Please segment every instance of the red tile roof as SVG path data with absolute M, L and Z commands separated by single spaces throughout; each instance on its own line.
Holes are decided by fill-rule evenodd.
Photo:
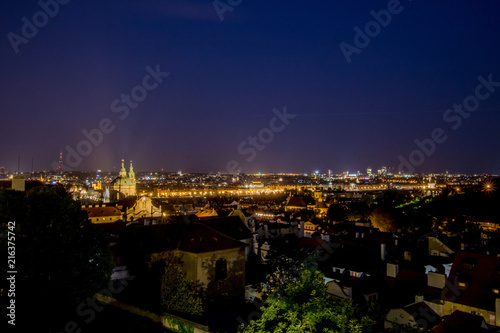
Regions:
M 441 323 L 433 328 L 430 332 L 439 333 L 477 333 L 488 332 L 486 324 L 483 317 L 481 316 L 471 314 L 457 310 L 455 311 L 449 316 Z
M 308 204 L 309 205 L 314 205 L 315 203 L 314 199 L 310 197 L 298 196 L 294 196 L 290 198 L 287 204 L 287 206 L 300 207 L 306 208 Z
M 81 209 L 85 211 L 88 213 L 88 217 L 91 218 L 109 216 L 121 216 L 122 213 L 115 207 L 85 207 Z
M 191 222 L 187 223 L 181 222 L 176 223 L 163 224 L 148 226 L 137 226 L 124 230 L 123 238 L 136 244 L 142 244 L 143 251 L 147 253 L 151 253 L 168 251 L 176 249 L 187 252 L 198 253 L 209 252 L 234 248 L 242 248 L 248 245 L 229 237 L 204 224 L 196 222 Z
M 495 299 L 500 296 L 494 293 L 491 288 L 500 288 L 500 258 L 495 256 L 491 256 L 474 253 L 459 251 L 456 255 L 449 275 L 448 280 L 455 290 L 453 292 L 454 299 L 449 300 L 457 303 L 491 311 L 495 311 Z M 467 286 L 463 287 L 457 286 L 460 281 L 466 282 Z
M 227 236 L 237 240 L 240 240 L 252 238 L 252 233 L 248 228 L 238 216 L 232 216 L 230 217 L 212 217 L 200 218 L 198 222 L 204 224 L 209 227 Z

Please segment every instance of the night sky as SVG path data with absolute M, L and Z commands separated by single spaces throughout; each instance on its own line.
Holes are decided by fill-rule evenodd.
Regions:
M 112 170 L 119 167 L 121 159 L 133 160 L 136 171 L 156 170 L 194 172 L 259 172 L 366 171 L 367 167 L 398 167 L 401 158 L 412 161 L 415 172 L 500 173 L 500 19 L 500 1 L 422 1 L 281 1 L 219 0 L 219 14 L 211 1 L 166 0 L 162 1 L 71 1 L 54 7 L 54 0 L 45 0 L 52 15 L 38 13 L 44 10 L 37 1 L 4 0 L 0 5 L 0 97 L 1 125 L 0 166 L 16 171 L 19 155 L 22 170 L 30 171 L 33 158 L 35 170 L 50 170 L 62 150 L 67 170 Z M 466 99 L 472 111 L 446 111 Z M 285 110 L 289 116 L 282 121 L 275 116 Z M 480 76 L 491 84 L 478 88 Z M 69 160 L 68 147 L 80 157 Z M 94 133 L 92 144 L 82 132 Z M 429 143 L 436 129 L 438 142 Z M 425 142 L 420 149 L 414 140 Z

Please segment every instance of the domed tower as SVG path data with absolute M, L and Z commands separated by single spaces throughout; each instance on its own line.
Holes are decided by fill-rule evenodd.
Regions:
M 124 165 L 124 159 L 122 159 L 122 162 L 121 169 L 120 169 L 118 177 L 123 177 L 121 178 L 127 177 L 127 173 L 125 168 Z
M 129 196 L 136 196 L 136 189 L 135 174 L 132 167 L 132 163 L 131 161 L 130 171 L 128 174 L 124 166 L 124 161 L 122 158 L 122 165 L 117 178 L 112 181 L 110 187 L 111 193 L 110 193 L 113 200 L 119 200 Z
M 128 175 L 129 173 L 129 177 L 135 184 L 135 173 L 133 169 L 132 163 L 132 159 L 130 162 L 130 167 L 129 171 Z

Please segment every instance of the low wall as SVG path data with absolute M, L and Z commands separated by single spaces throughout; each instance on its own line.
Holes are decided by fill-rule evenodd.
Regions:
M 169 313 L 164 313 L 161 315 L 148 311 L 138 307 L 123 303 L 111 297 L 97 293 L 93 297 L 103 303 L 105 303 L 136 315 L 148 318 L 155 322 L 161 322 L 163 326 L 170 330 L 181 333 L 209 333 L 209 327 Z

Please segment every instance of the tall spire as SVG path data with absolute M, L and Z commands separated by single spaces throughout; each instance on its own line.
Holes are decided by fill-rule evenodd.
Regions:
M 132 160 L 130 162 L 129 177 L 130 179 L 135 181 L 135 172 L 133 171 Z
M 122 164 L 121 168 L 119 172 L 119 177 L 127 177 L 127 173 L 126 170 L 124 166 L 124 159 L 122 159 Z

